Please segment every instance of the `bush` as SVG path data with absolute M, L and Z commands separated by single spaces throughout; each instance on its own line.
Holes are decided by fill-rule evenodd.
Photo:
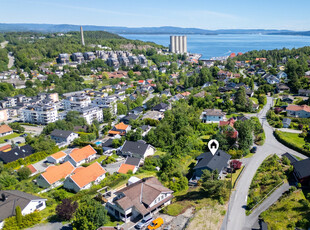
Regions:
M 22 222 L 20 226 L 19 227 L 15 216 L 5 219 L 3 230 L 17 230 L 21 229 L 28 228 L 40 222 L 41 221 L 41 217 L 40 213 L 35 211 L 33 213 L 22 216 Z
M 17 172 L 18 175 L 20 180 L 23 180 L 28 178 L 31 174 L 31 172 L 29 168 L 27 167 L 22 167 L 24 168 L 20 168 Z
M 75 212 L 78 207 L 78 204 L 75 200 L 74 202 L 69 199 L 64 199 L 61 204 L 59 204 L 56 208 L 56 213 L 58 217 L 62 220 L 68 221 L 73 218 L 73 216 Z

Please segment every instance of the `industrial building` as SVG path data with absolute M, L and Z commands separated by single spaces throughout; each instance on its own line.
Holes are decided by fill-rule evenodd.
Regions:
M 187 36 L 170 36 L 170 52 L 174 53 L 178 53 L 182 54 L 187 53 Z

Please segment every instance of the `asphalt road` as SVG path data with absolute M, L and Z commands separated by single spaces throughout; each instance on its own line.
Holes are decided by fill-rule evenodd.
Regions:
M 278 188 L 268 197 L 257 207 L 256 207 L 250 215 L 246 217 L 246 229 L 251 229 L 251 228 L 257 221 L 260 214 L 266 210 L 281 197 L 283 193 L 289 190 L 290 186 L 288 183 L 284 183 L 283 185 Z
M 247 164 L 242 175 L 241 176 L 237 185 L 235 191 L 232 192 L 228 208 L 226 215 L 222 224 L 221 230 L 233 230 L 252 229 L 246 226 L 246 219 L 245 210 L 247 203 L 247 197 L 250 185 L 253 178 L 258 168 L 267 156 L 276 153 L 277 155 L 281 155 L 288 152 L 304 159 L 308 157 L 288 148 L 277 141 L 273 135 L 273 128 L 269 126 L 269 125 L 266 119 L 266 114 L 270 107 L 272 103 L 272 98 L 268 96 L 266 105 L 258 115 L 258 117 L 262 123 L 265 131 L 266 136 L 266 140 L 264 146 L 258 146 L 257 151 Z

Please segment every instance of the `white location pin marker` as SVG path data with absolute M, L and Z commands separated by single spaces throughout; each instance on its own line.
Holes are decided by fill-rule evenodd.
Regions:
M 214 155 L 217 151 L 219 147 L 219 144 L 217 140 L 213 139 L 208 142 L 208 147 L 211 153 Z

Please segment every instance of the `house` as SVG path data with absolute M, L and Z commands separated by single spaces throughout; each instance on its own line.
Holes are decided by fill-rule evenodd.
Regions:
M 37 174 L 38 173 L 40 172 L 31 164 L 26 166 L 31 172 L 30 177 Z
M 205 91 L 202 91 L 194 95 L 194 97 L 203 98 L 205 97 L 206 93 Z
M 129 125 L 131 120 L 138 120 L 136 119 L 140 116 L 139 115 L 133 114 L 128 114 L 128 115 L 120 119 L 120 121 L 124 123 L 125 124 Z
M 114 148 L 113 141 L 113 140 L 114 139 L 110 138 L 105 141 L 106 142 L 101 143 L 101 148 L 102 146 L 103 152 L 104 154 L 108 154 L 114 150 L 116 150 L 116 148 Z
M 3 161 L 4 164 L 6 164 L 17 160 L 21 158 L 24 158 L 31 155 L 35 152 L 33 148 L 29 145 L 25 145 L 23 146 L 18 146 L 14 148 L 9 151 L 4 152 L 0 152 L 0 161 Z
M 164 96 L 168 97 L 172 96 L 170 91 L 171 90 L 167 89 L 161 92 L 161 96 L 166 95 Z
M 277 78 L 282 79 L 286 79 L 287 78 L 287 74 L 285 72 L 281 71 L 277 74 Z
M 147 119 L 160 120 L 164 118 L 164 113 L 156 111 L 148 111 L 143 115 L 142 119 L 144 119 L 142 120 Z
M 139 115 L 143 113 L 143 107 L 141 106 L 139 107 L 137 107 L 133 109 L 128 113 L 131 114 Z
M 122 147 L 121 146 L 120 152 L 123 156 L 127 156 L 141 158 L 143 159 L 148 156 L 154 155 L 156 149 L 152 146 L 144 141 L 140 140 L 136 142 L 126 140 Z
M 276 84 L 276 89 L 277 93 L 284 93 L 286 91 L 290 91 L 290 89 L 286 84 L 280 83 L 278 84 Z
M 105 178 L 105 174 L 106 172 L 102 166 L 97 162 L 96 162 L 92 164 L 84 168 L 85 167 L 78 168 L 74 171 L 72 175 L 67 178 L 64 183 L 64 188 L 75 192 L 79 192 L 80 190 L 89 189 L 92 185 L 93 184 L 97 184 L 102 180 Z
M 283 124 L 283 128 L 288 128 L 289 127 L 291 123 L 291 119 L 287 118 L 284 118 L 282 122 Z
M 219 174 L 220 177 L 222 177 L 223 173 L 228 165 L 229 159 L 230 161 L 231 156 L 222 150 L 218 150 L 214 155 L 210 152 L 207 152 L 203 153 L 196 158 L 197 160 L 196 166 L 194 168 L 194 177 L 199 178 L 203 175 L 203 170 L 208 170 L 212 172 L 212 171 L 217 170 Z
M 125 163 L 125 164 L 132 165 L 138 167 L 139 167 L 142 162 L 142 159 L 141 158 L 133 157 L 127 157 Z
M 205 123 L 215 122 L 216 123 L 225 120 L 226 113 L 222 112 L 222 110 L 218 109 L 205 109 L 202 113 L 200 117 L 200 118 L 204 124 Z
M 149 131 L 150 131 L 152 127 L 148 125 L 143 125 L 140 127 L 142 131 L 142 137 L 146 136 Z
M 138 167 L 136 167 L 136 166 L 124 163 L 122 164 L 121 164 L 117 172 L 119 173 L 126 174 L 130 171 L 132 171 L 133 174 L 137 171 Z
M 282 101 L 285 102 L 289 103 L 289 104 L 293 103 L 294 99 L 294 97 L 290 95 L 283 95 L 282 97 Z
M 299 89 L 298 91 L 298 95 L 301 96 L 310 96 L 310 89 Z
M 60 151 L 58 152 L 53 154 L 47 157 L 47 161 L 50 163 L 56 164 L 61 163 L 63 163 L 67 155 L 67 154 L 62 151 Z
M 219 126 L 221 129 L 221 131 L 223 127 L 228 126 L 228 128 L 229 129 L 225 130 L 225 134 L 230 136 L 230 138 L 232 138 L 236 139 L 238 136 L 238 132 L 234 127 L 234 123 L 237 121 L 233 118 L 231 118 L 227 121 L 221 121 L 219 122 Z
M 46 171 L 36 178 L 36 182 L 40 187 L 45 188 L 51 187 L 53 188 L 59 186 L 63 184 L 63 180 L 69 176 L 75 169 L 75 167 L 68 161 L 64 163 L 56 166 L 54 165 L 48 167 L 46 170 L 44 170 Z
M 204 83 L 205 84 L 201 87 L 203 88 L 207 88 L 206 87 L 212 86 L 212 82 L 208 82 Z
M 138 218 L 142 218 L 147 215 L 152 213 L 170 204 L 173 197 L 173 191 L 165 187 L 159 182 L 157 178 L 153 177 L 149 177 L 138 181 L 116 192 L 115 193 L 115 198 L 108 201 L 106 205 L 109 214 L 122 221 L 127 222 Z
M 75 133 L 72 131 L 63 130 L 55 129 L 55 131 L 54 129 L 50 135 L 51 139 L 52 139 L 58 144 L 62 144 L 60 145 L 65 146 L 71 144 L 74 140 L 75 139 L 79 137 L 77 133 Z
M 267 82 L 267 83 L 271 84 L 275 84 L 280 83 L 280 80 L 275 76 L 268 74 L 267 75 L 265 78 L 265 79 Z
M 5 124 L 3 125 L 1 125 L 0 128 L 0 137 L 6 136 L 11 134 L 13 133 L 13 129 L 9 126 Z
M 126 135 L 127 132 L 131 129 L 129 125 L 127 125 L 122 122 L 118 124 L 113 127 L 108 133 L 110 136 L 119 135 L 123 136 Z
M 18 205 L 21 209 L 21 211 L 22 215 L 26 215 L 31 213 L 37 210 L 40 211 L 46 208 L 46 203 L 45 203 L 47 199 L 36 196 L 16 190 L 0 190 L 0 229 L 3 227 L 5 219 L 16 215 L 16 214 L 15 210 Z
M 310 166 L 309 168 L 310 162 L 310 158 L 308 158 L 303 160 L 297 161 L 292 163 L 294 170 L 293 168 L 293 173 L 295 177 L 302 185 L 306 186 L 310 186 Z
M 286 109 L 287 113 L 287 116 L 303 118 L 310 118 L 310 106 L 304 105 L 288 105 Z
M 9 144 L 7 144 L 1 147 L 0 148 L 0 152 L 5 151 L 7 151 L 11 149 L 13 147 Z
M 159 104 L 158 104 L 151 109 L 153 111 L 164 112 L 169 109 L 169 104 L 161 103 Z
M 66 156 L 68 157 L 64 160 L 69 161 L 76 167 L 77 167 L 85 163 L 87 163 L 95 159 L 97 151 L 90 145 L 88 145 L 80 149 L 77 148 L 72 150 L 70 154 Z

